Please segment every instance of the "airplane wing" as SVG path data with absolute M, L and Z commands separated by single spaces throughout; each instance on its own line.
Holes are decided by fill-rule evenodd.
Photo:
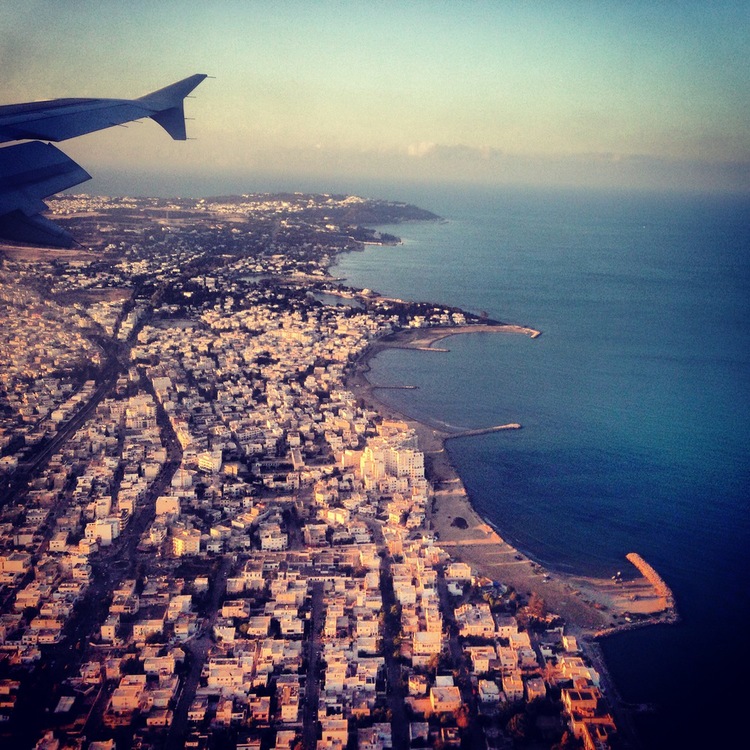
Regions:
M 36 141 L 0 149 L 0 238 L 21 242 L 62 247 L 69 247 L 74 244 L 74 238 L 69 233 L 40 214 L 48 208 L 41 199 L 90 179 L 90 175 L 75 162 L 51 144 Z
M 0 239 L 65 247 L 71 246 L 75 242 L 69 234 L 39 214 L 47 208 L 42 199 L 91 178 L 84 170 L 55 147 L 38 141 L 60 141 L 146 117 L 153 119 L 176 140 L 186 140 L 183 99 L 207 77 L 202 74 L 197 74 L 134 100 L 118 99 L 61 99 L 0 106 L 0 143 L 15 141 L 32 141 L 36 142 L 0 148 Z

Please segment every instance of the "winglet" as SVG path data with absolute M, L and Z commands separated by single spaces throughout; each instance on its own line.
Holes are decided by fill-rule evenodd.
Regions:
M 174 140 L 187 140 L 183 103 L 181 103 L 177 106 L 163 110 L 151 115 L 151 119 L 161 125 Z
M 186 140 L 186 135 L 183 100 L 189 94 L 206 78 L 206 74 L 196 74 L 139 98 L 135 100 L 155 112 L 149 116 L 164 128 L 174 140 Z

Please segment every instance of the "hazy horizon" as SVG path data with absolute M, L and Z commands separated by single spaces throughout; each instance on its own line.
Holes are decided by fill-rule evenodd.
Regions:
M 750 81 L 745 69 L 750 45 L 750 3 L 555 2 L 327 2 L 205 2 L 195 7 L 168 0 L 156 6 L 141 0 L 124 5 L 110 0 L 52 4 L 36 0 L 8 0 L 0 10 L 0 63 L 4 72 L 0 103 L 78 96 L 134 98 L 196 72 L 216 76 L 202 83 L 187 104 L 189 143 L 173 142 L 152 122 L 110 129 L 64 142 L 62 149 L 94 176 L 93 191 L 99 174 L 159 174 L 175 183 L 201 175 L 232 180 L 242 175 L 266 176 L 271 182 L 295 181 L 321 184 L 362 180 L 493 185 L 535 185 L 744 193 L 750 190 Z M 139 189 L 123 178 L 123 193 Z
M 350 176 L 330 178 L 320 176 L 255 174 L 193 174 L 181 175 L 128 171 L 108 171 L 106 167 L 97 171 L 92 179 L 65 193 L 107 196 L 126 196 L 144 198 L 187 199 L 250 194 L 303 193 L 341 195 L 357 195 L 363 198 L 410 202 L 430 211 L 432 207 L 418 202 L 434 193 L 449 195 L 455 191 L 506 194 L 532 192 L 540 194 L 565 192 L 598 193 L 614 196 L 645 195 L 703 196 L 707 198 L 748 200 L 750 193 L 742 190 L 714 190 L 693 186 L 686 188 L 678 186 L 658 187 L 654 186 L 542 184 L 528 182 L 508 183 L 475 183 L 447 178 L 439 180 L 415 180 Z

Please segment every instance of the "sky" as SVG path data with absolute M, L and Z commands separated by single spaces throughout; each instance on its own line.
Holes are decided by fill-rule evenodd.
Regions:
M 103 184 L 131 194 L 148 183 L 183 194 L 200 177 L 214 191 L 279 187 L 333 191 L 365 181 L 426 183 L 437 182 L 750 192 L 750 1 L 729 1 L 517 2 L 469 0 L 398 1 L 188 0 L 65 0 L 5 0 L 0 6 L 0 104 L 73 96 L 132 98 L 198 72 L 211 75 L 186 103 L 190 142 L 174 142 L 155 124 L 148 121 L 84 136 L 62 144 L 62 149 L 96 177 L 89 191 Z

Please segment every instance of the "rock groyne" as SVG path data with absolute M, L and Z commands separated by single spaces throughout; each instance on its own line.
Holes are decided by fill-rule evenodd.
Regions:
M 670 588 L 652 566 L 648 563 L 637 553 L 631 552 L 626 555 L 626 559 L 634 565 L 639 571 L 653 586 L 658 596 L 665 598 L 666 609 L 674 609 L 675 605 L 674 596 Z

